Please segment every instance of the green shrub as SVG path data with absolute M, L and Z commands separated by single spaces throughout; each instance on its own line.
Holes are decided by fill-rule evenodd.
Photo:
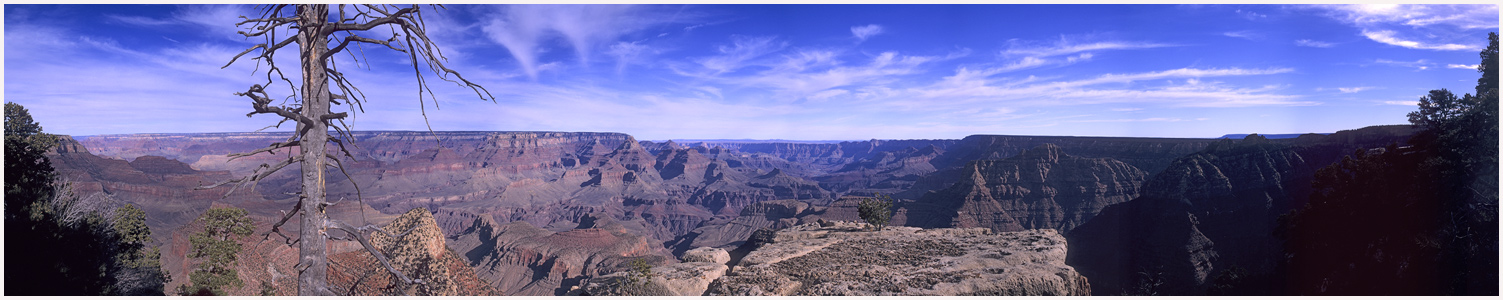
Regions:
M 868 223 L 875 226 L 877 231 L 881 231 L 888 224 L 891 219 L 892 213 L 891 208 L 894 201 L 890 196 L 878 193 L 875 198 L 871 198 L 863 199 L 858 205 L 858 212 L 860 217 Z

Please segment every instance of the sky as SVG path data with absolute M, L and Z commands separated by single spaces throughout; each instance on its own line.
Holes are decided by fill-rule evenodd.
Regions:
M 349 123 L 354 130 L 621 132 L 643 140 L 691 139 L 865 140 L 870 139 L 956 139 L 975 134 L 1159 137 L 1215 137 L 1236 133 L 1326 133 L 1369 126 L 1407 123 L 1405 115 L 1428 90 L 1446 88 L 1459 95 L 1474 90 L 1480 53 L 1500 24 L 1497 5 L 451 5 L 444 8 L 421 6 L 428 36 L 439 45 L 448 66 L 492 92 L 494 102 L 468 89 L 425 75 L 437 99 L 420 98 L 415 71 L 406 55 L 380 46 L 352 47 L 332 60 L 368 98 Z M 25 106 L 48 133 L 76 135 L 147 133 L 246 132 L 276 124 L 278 118 L 266 115 L 249 116 L 251 99 L 233 94 L 267 81 L 266 65 L 245 58 L 225 66 L 238 53 L 266 40 L 238 35 L 238 16 L 257 16 L 256 7 L 224 5 L 9 5 L 4 6 L 4 99 Z M 296 83 L 298 56 L 290 50 L 273 58 Z M 267 90 L 276 98 L 285 98 L 293 88 L 278 80 Z M 379 28 L 361 35 L 385 40 L 392 30 Z

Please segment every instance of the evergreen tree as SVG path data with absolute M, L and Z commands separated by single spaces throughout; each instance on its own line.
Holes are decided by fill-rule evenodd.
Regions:
M 114 230 L 119 236 L 120 249 L 118 249 L 115 260 L 121 270 L 119 288 L 122 295 L 164 295 L 164 285 L 169 279 L 167 272 L 161 268 L 159 247 L 149 245 L 154 242 L 146 225 L 146 213 L 130 203 L 115 210 Z
M 888 224 L 891 218 L 892 214 L 891 208 L 894 201 L 890 196 L 877 194 L 875 198 L 863 199 L 858 203 L 858 216 L 871 225 L 875 226 L 875 230 L 880 231 Z
M 151 294 L 152 290 L 161 291 L 160 286 L 143 285 L 122 277 L 122 265 L 117 259 L 122 248 L 126 247 L 106 216 L 76 205 L 79 200 L 71 193 L 68 184 L 58 182 L 46 152 L 56 145 L 57 137 L 42 132 L 42 127 L 33 120 L 26 109 L 18 104 L 7 102 L 5 106 L 5 237 L 7 248 L 16 251 L 6 251 L 5 270 L 6 295 L 98 295 Z M 128 291 L 127 286 L 137 286 Z
M 243 247 L 236 239 L 252 234 L 252 222 L 246 215 L 246 211 L 238 208 L 211 208 L 198 219 L 205 224 L 204 230 L 191 236 L 189 258 L 202 260 L 190 274 L 190 285 L 178 289 L 179 294 L 190 295 L 226 295 L 228 289 L 240 287 L 244 284 L 236 272 L 237 256 Z

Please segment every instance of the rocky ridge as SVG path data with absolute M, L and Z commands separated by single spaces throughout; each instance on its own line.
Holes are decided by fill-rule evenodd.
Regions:
M 373 247 L 380 250 L 393 266 L 404 275 L 422 283 L 416 284 L 405 284 L 390 272 L 371 254 L 363 248 L 330 256 L 332 264 L 339 267 L 331 268 L 330 285 L 344 288 L 344 295 L 377 296 L 384 295 L 439 296 L 490 296 L 501 295 L 496 288 L 476 275 L 465 259 L 447 246 L 444 236 L 430 212 L 422 208 L 415 208 L 382 227 L 385 232 L 401 236 L 391 237 L 378 232 L 371 234 L 370 241 Z
M 865 224 L 850 222 L 821 222 L 796 226 L 775 232 L 771 239 L 737 261 L 729 272 L 709 285 L 704 295 L 1089 295 L 1090 289 L 1086 279 L 1064 263 L 1065 239 L 1054 230 L 1042 230 L 996 233 L 984 228 L 952 229 L 925 229 L 895 226 L 879 232 L 867 231 Z

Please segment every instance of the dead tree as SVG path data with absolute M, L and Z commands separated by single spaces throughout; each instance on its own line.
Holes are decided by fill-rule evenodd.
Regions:
M 258 181 L 294 163 L 301 165 L 301 190 L 298 204 L 283 216 L 264 237 L 277 234 L 289 245 L 299 245 L 300 255 L 298 265 L 298 295 L 334 295 L 327 285 L 328 257 L 326 242 L 328 238 L 357 240 L 399 279 L 410 284 L 420 282 L 404 275 L 389 264 L 384 256 L 368 242 L 369 235 L 380 230 L 371 225 L 356 227 L 327 217 L 325 207 L 334 204 L 326 201 L 326 173 L 336 169 L 343 172 L 340 156 L 329 154 L 326 146 L 332 143 L 345 158 L 354 159 L 346 147 L 353 139 L 345 119 L 349 113 L 331 111 L 331 105 L 348 105 L 350 113 L 364 110 L 365 95 L 342 74 L 331 57 L 344 52 L 358 64 L 364 55 L 362 47 L 369 45 L 405 53 L 410 59 L 417 77 L 419 105 L 425 107 L 424 96 L 437 100 L 425 79 L 422 67 L 438 78 L 471 89 L 483 100 L 496 101 L 486 89 L 464 78 L 444 64 L 447 60 L 436 45 L 427 37 L 421 11 L 418 6 L 374 5 L 337 5 L 338 11 L 330 11 L 330 5 L 268 5 L 259 7 L 260 15 L 254 18 L 242 16 L 240 34 L 248 38 L 265 39 L 263 43 L 251 47 L 233 57 L 225 67 L 250 54 L 260 71 L 263 64 L 266 81 L 234 95 L 250 97 L 253 110 L 247 117 L 259 114 L 273 114 L 283 119 L 267 128 L 277 127 L 291 120 L 297 127 L 288 139 L 250 152 L 231 155 L 231 159 L 297 148 L 298 155 L 291 155 L 275 164 L 263 164 L 247 176 L 210 186 L 233 185 L 227 195 L 243 185 L 255 186 Z M 301 63 L 302 84 L 292 83 L 272 58 L 295 43 Z M 295 215 L 301 216 L 297 239 L 289 238 L 280 228 Z M 277 104 L 268 91 L 279 80 L 289 86 L 289 94 Z M 390 31 L 388 39 L 370 38 L 379 31 Z M 351 47 L 360 50 L 360 57 L 350 51 Z M 342 232 L 344 235 L 330 235 L 330 231 Z M 336 131 L 336 137 L 329 134 L 330 128 Z

